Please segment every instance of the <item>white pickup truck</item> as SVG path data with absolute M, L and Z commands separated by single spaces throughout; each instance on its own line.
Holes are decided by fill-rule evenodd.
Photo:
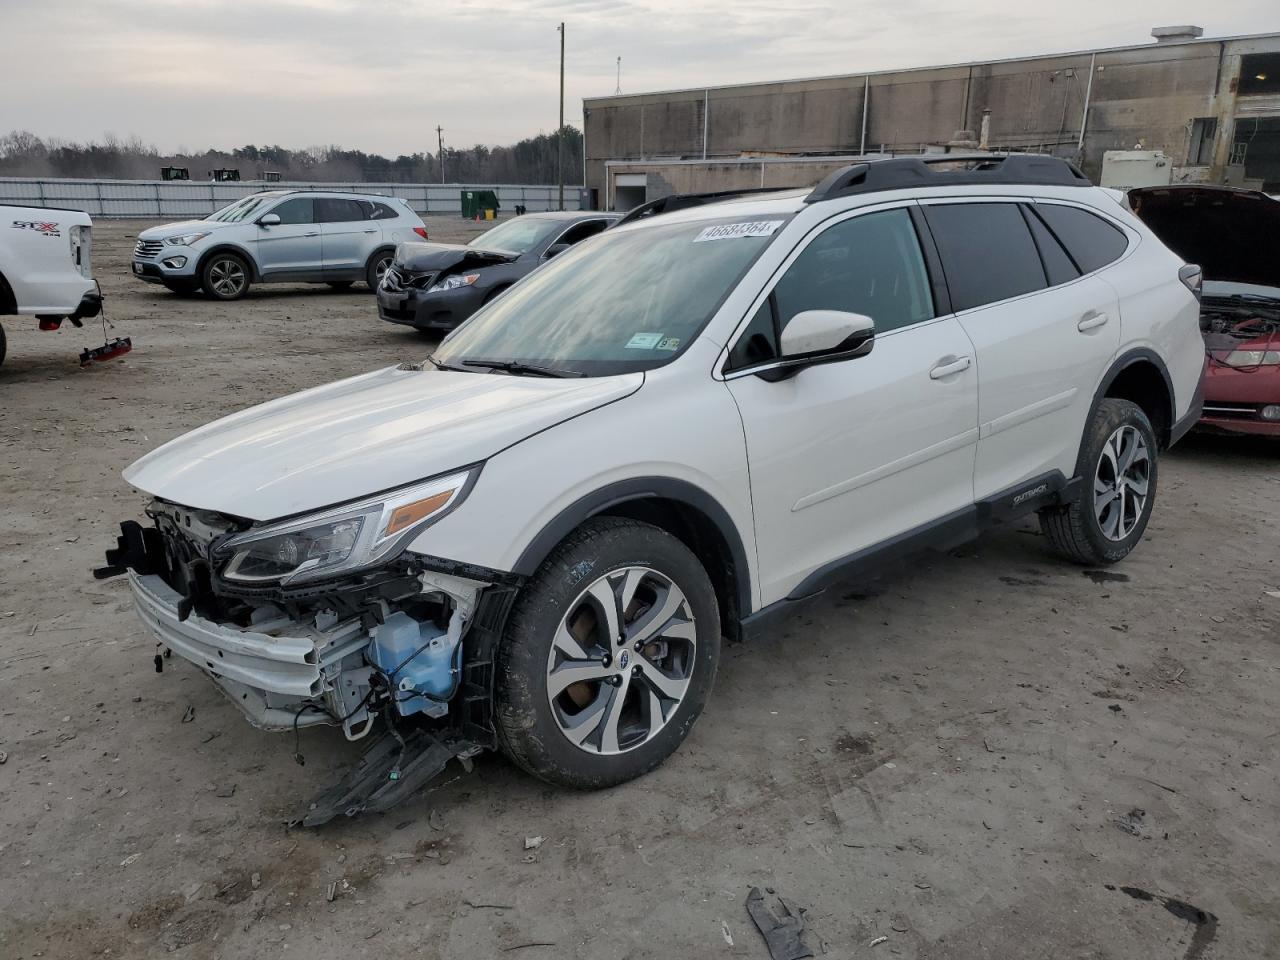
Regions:
M 101 311 L 101 299 L 93 279 L 90 261 L 92 223 L 89 215 L 79 210 L 0 205 L 0 315 L 32 315 L 38 318 L 42 330 L 56 330 L 65 318 L 80 326 L 83 319 L 95 316 Z M 4 330 L 0 325 L 0 364 L 4 360 L 6 349 Z

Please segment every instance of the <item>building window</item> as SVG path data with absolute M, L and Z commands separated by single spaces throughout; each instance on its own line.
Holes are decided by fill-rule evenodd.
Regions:
M 1217 118 L 1197 118 L 1192 123 L 1187 164 L 1193 166 L 1207 165 L 1211 164 L 1217 128 Z
M 1261 53 L 1242 56 L 1241 61 L 1241 71 L 1237 91 L 1239 95 L 1280 94 L 1280 53 Z

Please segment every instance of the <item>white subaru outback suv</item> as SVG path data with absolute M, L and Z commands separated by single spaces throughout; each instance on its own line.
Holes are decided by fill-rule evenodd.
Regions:
M 451 756 L 495 746 L 529 772 L 557 784 L 588 788 L 615 784 L 651 770 L 678 747 L 709 697 L 722 640 L 760 629 L 833 582 L 874 575 L 913 551 L 955 545 L 990 525 L 1036 510 L 1050 542 L 1074 561 L 1098 565 L 1122 559 L 1141 539 L 1157 494 L 1158 456 L 1198 419 L 1204 354 L 1197 317 L 1198 268 L 1184 265 L 1111 195 L 1056 158 L 1017 155 L 932 163 L 920 158 L 857 162 L 810 190 L 740 197 L 626 222 L 559 256 L 451 333 L 428 361 L 388 368 L 250 408 L 172 441 L 127 468 L 126 480 L 152 496 L 147 527 L 130 520 L 100 577 L 127 571 L 139 613 L 162 645 L 199 666 L 259 726 L 277 729 L 330 722 L 359 738 L 382 716 L 391 725 L 347 783 L 312 809 L 312 821 L 389 802 L 390 784 L 419 782 Z

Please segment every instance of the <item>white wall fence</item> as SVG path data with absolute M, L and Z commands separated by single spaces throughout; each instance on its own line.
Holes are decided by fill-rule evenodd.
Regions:
M 512 214 L 516 205 L 524 206 L 529 212 L 551 210 L 558 207 L 558 187 L 539 185 L 449 184 L 278 182 L 249 181 L 231 182 L 0 178 L 0 203 L 71 208 L 104 218 L 181 218 L 202 217 L 248 194 L 268 189 L 325 190 L 363 193 L 404 198 L 418 214 L 461 215 L 461 192 L 465 190 L 494 190 L 499 198 L 500 213 Z M 565 187 L 565 208 L 578 208 L 579 187 Z

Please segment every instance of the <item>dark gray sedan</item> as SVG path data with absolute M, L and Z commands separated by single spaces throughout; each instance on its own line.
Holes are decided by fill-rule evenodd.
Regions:
M 426 243 L 403 243 L 397 248 L 392 265 L 384 275 L 377 293 L 380 317 L 389 322 L 412 326 L 424 331 L 453 329 L 485 304 L 552 257 L 611 226 L 622 214 L 582 211 L 527 214 L 500 224 L 465 245 Z

